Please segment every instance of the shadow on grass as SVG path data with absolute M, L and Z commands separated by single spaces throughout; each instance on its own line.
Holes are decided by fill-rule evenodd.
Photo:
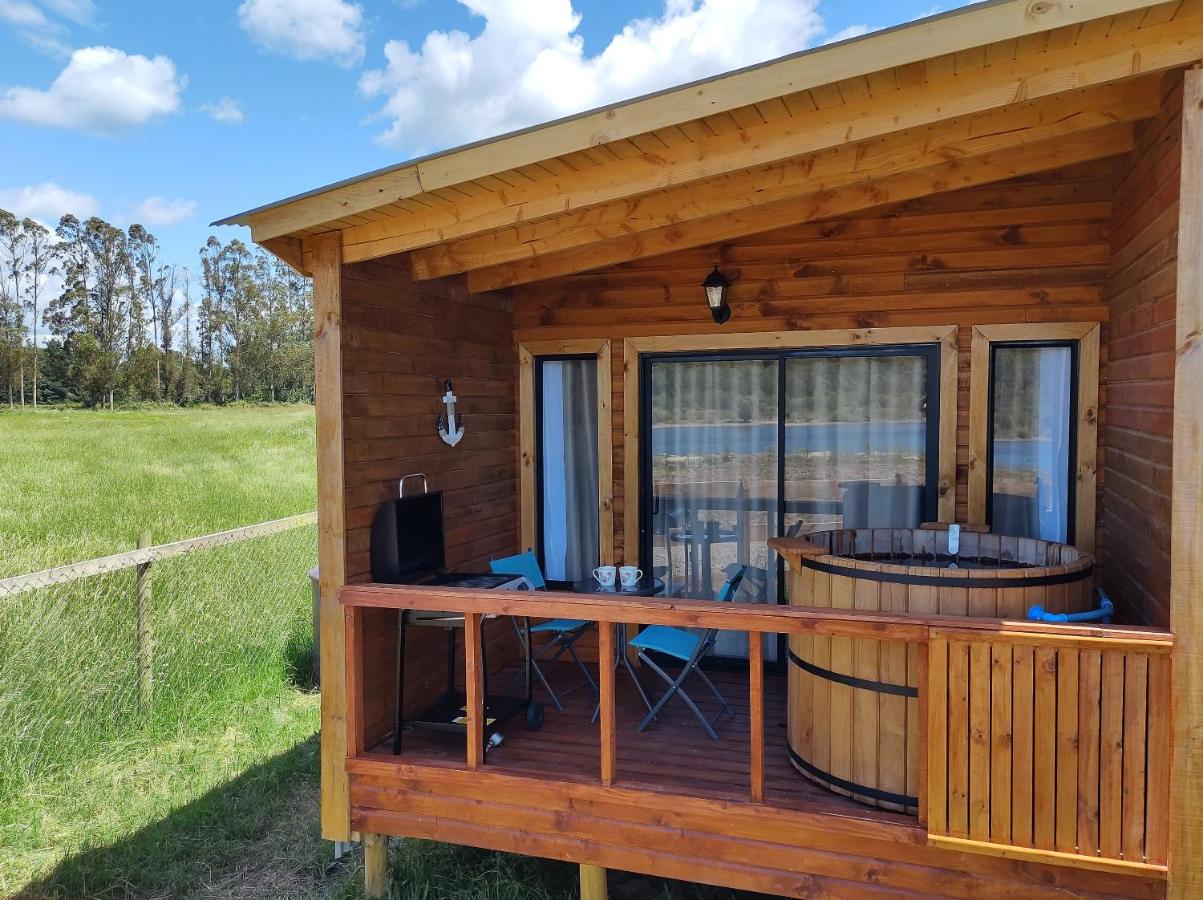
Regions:
M 17 897 L 26 900 L 53 898 L 150 898 L 192 896 L 227 897 L 266 897 L 311 896 L 330 854 L 329 845 L 321 842 L 317 826 L 317 783 L 319 767 L 319 744 L 317 735 L 247 771 L 118 842 L 68 856 L 50 873 L 27 886 Z M 240 874 L 246 875 L 245 891 L 236 883 Z

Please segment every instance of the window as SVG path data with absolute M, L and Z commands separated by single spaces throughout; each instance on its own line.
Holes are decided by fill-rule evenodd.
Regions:
M 520 345 L 520 518 L 522 547 L 534 549 L 548 581 L 569 582 L 586 578 L 598 564 L 613 562 L 611 430 L 609 419 L 610 353 L 608 340 L 537 342 Z
M 1098 382 L 1098 325 L 1034 325 L 982 326 L 975 329 L 971 378 L 970 521 L 987 523 L 995 533 L 1069 543 L 1088 549 L 1093 545 L 1094 479 L 1096 444 L 1095 408 Z

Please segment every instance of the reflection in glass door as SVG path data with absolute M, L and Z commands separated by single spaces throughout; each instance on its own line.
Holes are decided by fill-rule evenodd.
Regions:
M 653 573 L 665 581 L 667 595 L 713 600 L 740 567 L 747 566 L 738 600 L 776 602 L 776 567 L 770 563 L 766 541 L 777 533 L 778 416 L 779 366 L 776 359 L 674 358 L 652 359 L 645 369 L 645 420 L 650 426 L 650 459 L 645 458 L 644 484 L 651 486 L 644 559 L 650 559 Z M 746 657 L 748 640 L 743 632 L 722 632 L 715 650 L 717 656 Z M 766 647 L 766 656 L 773 658 L 773 647 Z
M 928 487 L 937 484 L 935 442 L 926 411 L 938 408 L 928 391 L 934 387 L 935 355 L 924 348 L 906 348 L 902 350 L 811 354 L 789 358 L 785 363 L 786 409 L 784 483 L 786 534 L 803 534 L 834 528 L 912 528 L 925 520 Z

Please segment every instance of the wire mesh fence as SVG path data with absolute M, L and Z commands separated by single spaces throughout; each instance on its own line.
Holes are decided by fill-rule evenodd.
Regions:
M 292 518 L 7 579 L 0 580 L 0 804 L 61 771 L 79 766 L 114 742 L 126 742 L 134 733 L 143 741 L 179 728 L 237 714 L 238 707 L 291 685 L 310 686 L 313 625 L 309 569 L 316 564 L 315 514 Z

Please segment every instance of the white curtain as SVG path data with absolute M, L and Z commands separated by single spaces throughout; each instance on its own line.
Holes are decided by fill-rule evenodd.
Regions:
M 540 472 L 543 492 L 543 558 L 546 578 L 555 581 L 575 581 L 587 577 L 599 561 L 599 525 L 597 385 L 596 361 L 591 358 L 542 361 L 542 420 Z

